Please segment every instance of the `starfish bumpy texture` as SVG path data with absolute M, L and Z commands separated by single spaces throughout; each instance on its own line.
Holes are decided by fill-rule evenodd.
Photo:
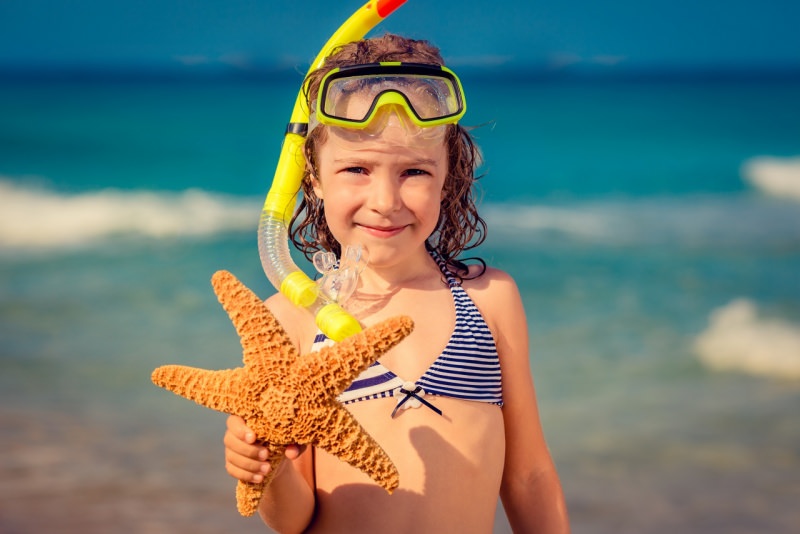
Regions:
M 229 315 L 241 340 L 244 366 L 233 369 L 215 371 L 176 365 L 158 367 L 151 375 L 155 384 L 212 409 L 241 416 L 260 441 L 266 444 L 272 469 L 262 483 L 238 482 L 236 493 L 238 511 L 245 516 L 254 515 L 265 489 L 283 458 L 288 444 L 306 444 L 321 448 L 363 471 L 390 493 L 399 485 L 399 475 L 393 463 L 380 446 L 336 399 L 362 371 L 411 332 L 413 324 L 409 317 L 395 317 L 369 328 L 334 345 L 306 355 L 300 355 L 281 326 L 260 298 L 227 271 L 219 271 L 212 277 L 212 284 L 220 302 Z

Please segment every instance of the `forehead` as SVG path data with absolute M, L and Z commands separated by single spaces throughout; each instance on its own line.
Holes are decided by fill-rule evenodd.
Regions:
M 367 134 L 360 130 L 355 130 L 338 127 L 325 126 L 326 132 L 324 143 L 318 144 L 319 155 L 328 161 L 336 158 L 359 157 L 372 157 L 385 159 L 394 156 L 408 160 L 421 160 L 443 163 L 447 161 L 447 146 L 443 136 L 437 139 L 421 139 L 417 136 L 409 135 L 405 127 L 392 127 L 391 123 L 378 134 Z

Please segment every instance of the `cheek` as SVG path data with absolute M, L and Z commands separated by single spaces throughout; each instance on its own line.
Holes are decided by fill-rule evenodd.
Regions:
M 440 219 L 442 210 L 441 199 L 437 199 L 431 209 L 432 217 L 432 223 L 435 229 L 436 225 L 437 226 Z
M 341 191 L 333 190 L 327 190 L 327 196 L 322 204 L 323 214 L 326 220 L 327 224 L 334 236 L 338 238 L 337 234 L 346 226 L 356 210 L 357 206 L 352 195 L 347 195 Z
M 439 219 L 441 210 L 441 194 L 436 190 L 429 190 L 425 192 L 420 192 L 412 199 L 408 200 L 407 206 L 411 207 L 423 224 L 431 227 L 431 231 L 435 227 Z

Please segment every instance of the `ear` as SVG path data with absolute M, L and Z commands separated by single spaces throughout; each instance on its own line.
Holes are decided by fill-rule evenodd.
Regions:
M 323 199 L 323 193 L 321 185 L 312 166 L 306 161 L 306 166 L 307 178 L 311 185 L 315 195 L 321 200 Z
M 320 201 L 324 199 L 323 189 L 320 182 L 314 174 L 310 172 L 309 179 L 311 183 L 314 193 Z

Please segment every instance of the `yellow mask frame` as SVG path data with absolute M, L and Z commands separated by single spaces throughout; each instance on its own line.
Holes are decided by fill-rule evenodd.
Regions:
M 457 123 L 466 112 L 466 102 L 461 82 L 453 71 L 443 66 L 427 64 L 396 62 L 380 62 L 336 68 L 327 73 L 321 80 L 313 118 L 321 124 L 356 129 L 368 128 L 382 107 L 393 106 L 403 109 L 407 117 L 418 127 L 425 128 Z M 353 98 L 360 99 L 369 106 L 352 106 Z

